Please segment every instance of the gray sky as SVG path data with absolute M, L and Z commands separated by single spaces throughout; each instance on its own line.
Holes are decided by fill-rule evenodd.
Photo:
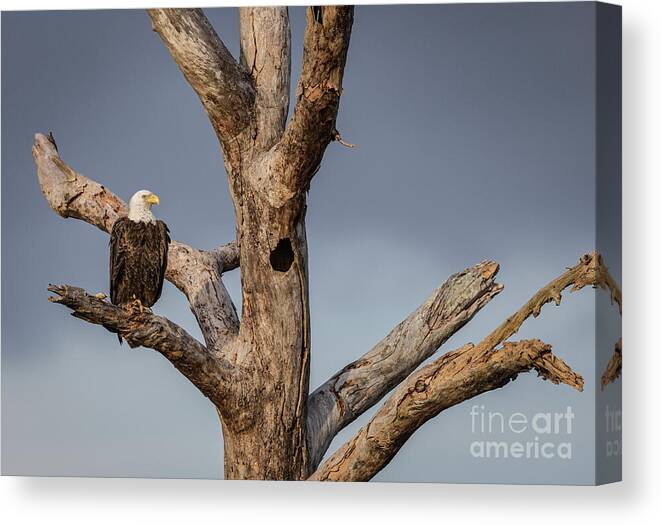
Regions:
M 310 257 L 312 343 L 311 386 L 316 387 L 337 370 L 366 351 L 451 274 L 484 259 L 498 260 L 505 291 L 444 347 L 443 352 L 484 336 L 539 288 L 594 247 L 594 82 L 594 6 L 583 3 L 357 7 L 338 122 L 343 138 L 358 145 L 353 151 L 331 143 L 309 195 L 308 230 Z M 218 144 L 200 104 L 141 11 L 2 13 L 2 472 L 6 474 L 222 478 L 222 444 L 217 416 L 210 403 L 160 356 L 151 350 L 119 348 L 115 335 L 75 319 L 46 301 L 48 282 L 72 283 L 97 292 L 107 288 L 107 236 L 82 222 L 57 218 L 40 194 L 30 151 L 34 133 L 53 131 L 64 161 L 127 199 L 136 189 L 149 188 L 162 196 L 157 214 L 168 223 L 174 238 L 206 249 L 233 239 L 234 219 Z M 561 308 L 547 306 L 541 318 L 528 321 L 516 337 L 540 337 L 587 379 L 584 395 L 526 374 L 507 387 L 447 411 L 420 429 L 377 479 L 384 481 L 448 481 L 589 482 L 593 470 L 594 292 L 588 290 L 566 297 Z M 469 457 L 471 405 L 504 412 L 562 411 L 570 404 L 576 414 L 572 461 L 483 461 Z M 168 283 L 155 310 L 199 336 L 199 331 L 183 297 Z M 233 9 L 207 9 L 207 14 L 232 53 L 238 55 L 238 12 Z M 298 77 L 304 25 L 303 8 L 292 8 L 293 74 Z M 241 300 L 237 270 L 224 278 L 238 306 Z M 366 422 L 365 416 L 341 433 L 331 447 L 331 452 Z

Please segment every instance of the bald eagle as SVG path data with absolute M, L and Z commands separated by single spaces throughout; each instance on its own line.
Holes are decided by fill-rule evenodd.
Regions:
M 170 240 L 168 228 L 164 222 L 155 219 L 151 211 L 151 205 L 160 203 L 159 197 L 150 191 L 142 190 L 135 193 L 130 200 L 128 216 L 117 220 L 113 226 L 110 239 L 110 297 L 112 304 L 125 307 L 135 305 L 139 307 L 141 312 L 155 304 L 161 294 L 167 263 L 168 248 Z

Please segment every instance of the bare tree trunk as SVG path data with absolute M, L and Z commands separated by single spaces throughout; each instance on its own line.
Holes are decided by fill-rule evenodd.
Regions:
M 416 372 L 417 368 L 503 289 L 495 280 L 499 264 L 487 260 L 452 276 L 369 352 L 334 375 L 309 395 L 310 329 L 308 291 L 308 259 L 305 222 L 307 193 L 329 142 L 341 139 L 335 124 L 354 13 L 351 6 L 308 8 L 302 71 L 297 87 L 294 114 L 289 123 L 291 41 L 287 8 L 241 8 L 241 57 L 235 61 L 200 9 L 150 9 L 151 23 L 206 110 L 223 152 L 228 182 L 236 213 L 236 242 L 206 252 L 172 241 L 166 276 L 186 296 L 204 336 L 204 345 L 171 321 L 147 312 L 128 312 L 73 286 L 50 286 L 51 300 L 72 309 L 75 316 L 121 335 L 132 346 L 146 346 L 160 352 L 212 402 L 222 421 L 226 479 L 369 479 L 389 462 L 402 444 L 419 426 L 448 406 L 504 385 L 519 373 L 535 369 L 548 379 L 582 389 L 582 380 L 541 341 L 505 342 L 529 315 L 537 315 L 545 302 L 560 301 L 560 292 L 568 285 L 578 289 L 588 284 L 610 289 L 612 297 L 621 306 L 620 295 L 597 254 L 584 255 L 579 264 L 545 287 L 479 345 L 448 354 Z M 82 219 L 109 233 L 115 220 L 126 214 L 126 205 L 106 187 L 76 172 L 61 159 L 52 138 L 37 134 L 33 149 L 40 185 L 49 204 L 60 216 Z M 334 435 L 399 386 L 372 420 L 373 437 L 364 429 L 316 470 Z M 222 274 L 241 266 L 242 308 L 241 321 L 222 282 Z M 456 373 L 455 363 L 463 363 L 461 374 Z
M 241 61 L 234 61 L 200 10 L 150 10 L 153 25 L 205 106 L 223 147 L 231 192 L 236 209 L 243 303 L 240 329 L 232 357 L 241 386 L 229 390 L 226 401 L 219 406 L 225 445 L 225 474 L 227 478 L 305 479 L 309 474 L 309 456 L 307 448 L 307 401 L 309 384 L 310 328 L 309 322 L 307 248 L 305 225 L 306 193 L 326 147 L 333 138 L 353 13 L 352 7 L 324 7 L 325 22 L 320 23 L 308 17 L 304 63 L 293 120 L 286 129 L 290 84 L 290 32 L 287 8 L 241 8 Z
M 307 249 L 305 234 L 305 194 L 300 194 L 277 209 L 258 195 L 244 192 L 241 210 L 242 224 L 238 238 L 241 248 L 242 287 L 244 300 L 240 336 L 242 343 L 236 360 L 241 372 L 241 388 L 233 390 L 221 411 L 225 440 L 225 476 L 234 479 L 257 478 L 280 479 L 301 479 L 308 475 L 308 459 L 305 434 L 306 428 L 310 341 L 308 300 Z

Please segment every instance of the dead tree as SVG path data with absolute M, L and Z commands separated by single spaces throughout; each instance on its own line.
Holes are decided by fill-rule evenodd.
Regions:
M 531 300 L 480 343 L 447 353 L 421 369 L 417 368 L 503 289 L 495 280 L 499 264 L 487 260 L 452 276 L 373 348 L 340 371 L 313 392 L 309 393 L 310 338 L 307 249 L 305 222 L 307 193 L 329 142 L 342 140 L 335 125 L 353 17 L 352 6 L 308 8 L 302 71 L 296 90 L 294 116 L 287 122 L 290 93 L 290 29 L 287 8 L 241 8 L 240 13 L 240 61 L 235 61 L 200 9 L 155 9 L 149 11 L 153 26 L 205 108 L 220 143 L 236 217 L 236 241 L 207 252 L 173 241 L 170 249 L 166 278 L 186 296 L 204 337 L 203 344 L 168 319 L 146 312 L 128 312 L 74 286 L 50 286 L 51 300 L 73 310 L 73 315 L 121 335 L 131 347 L 144 346 L 160 352 L 212 402 L 221 418 L 226 479 L 268 479 L 369 480 L 392 459 L 409 436 L 426 421 L 447 408 L 512 381 L 519 373 L 536 370 L 542 378 L 582 390 L 583 381 L 540 340 L 506 342 L 530 315 L 538 315 L 543 305 L 553 300 L 559 305 L 562 290 L 570 286 L 575 291 L 587 285 L 607 287 L 616 295 L 599 256 L 592 252 L 535 294 Z M 38 133 L 33 149 L 41 189 L 51 208 L 63 217 L 81 219 L 108 233 L 116 219 L 126 214 L 126 204 L 103 185 L 84 177 L 62 161 L 52 138 Z M 320 463 L 335 434 L 394 390 L 370 422 L 325 462 Z M 222 281 L 223 273 L 241 266 L 242 308 L 241 320 Z

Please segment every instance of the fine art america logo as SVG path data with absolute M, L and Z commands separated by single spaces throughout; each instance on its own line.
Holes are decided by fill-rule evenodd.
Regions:
M 470 442 L 470 453 L 472 457 L 483 459 L 572 459 L 572 445 L 571 438 L 575 415 L 570 405 L 563 412 L 540 412 L 528 415 L 520 412 L 506 413 L 486 410 L 484 405 L 472 405 L 470 412 L 472 435 L 481 438 Z

